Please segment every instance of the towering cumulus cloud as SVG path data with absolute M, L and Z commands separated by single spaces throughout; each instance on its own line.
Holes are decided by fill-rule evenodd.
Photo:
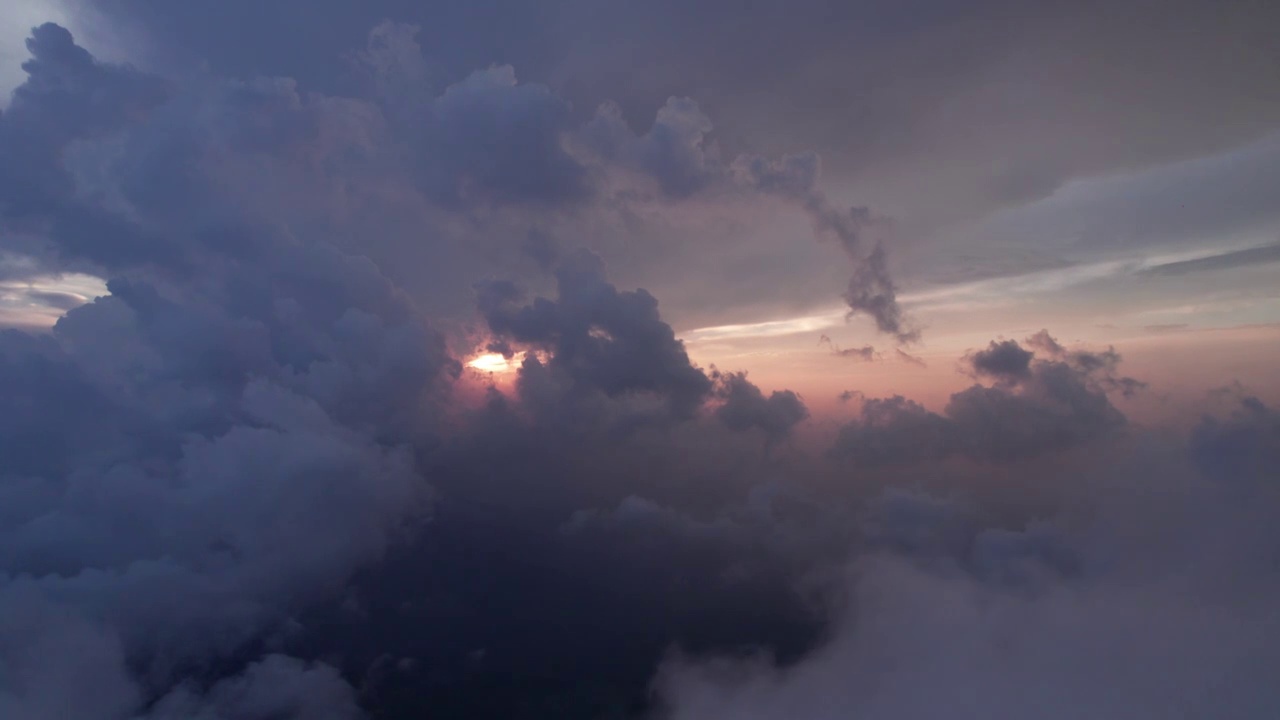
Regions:
M 307 711 L 317 691 L 333 699 L 326 716 L 352 717 L 356 708 L 336 671 L 283 657 L 267 657 L 210 687 L 185 681 L 284 625 L 292 609 L 334 590 L 426 514 L 429 489 L 408 444 L 426 430 L 438 385 L 452 367 L 441 340 L 368 260 L 290 236 L 222 190 L 218 158 L 242 154 L 270 165 L 298 162 L 294 145 L 319 131 L 287 83 L 221 84 L 204 97 L 168 96 L 164 83 L 130 69 L 98 64 L 59 27 L 45 25 L 32 35 L 28 76 L 0 121 L 6 230 L 48 270 L 85 269 L 107 276 L 110 294 L 66 314 L 46 337 L 7 331 L 0 337 L 5 408 L 0 432 L 4 479 L 3 563 L 0 707 L 6 717 L 129 717 L 153 704 L 155 717 L 261 717 Z
M 762 155 L 722 137 L 694 99 L 671 96 L 637 133 L 619 103 L 578 108 L 550 85 L 519 81 L 510 64 L 457 68 L 429 63 L 409 26 L 381 23 L 329 83 L 260 76 L 223 77 L 208 67 L 146 69 L 98 60 L 57 24 L 32 30 L 24 81 L 0 113 L 0 276 L 6 292 L 59 316 L 52 328 L 0 330 L 0 719 L 11 720 L 344 720 L 437 717 L 1267 718 L 1276 706 L 1279 577 L 1276 572 L 1280 424 L 1274 407 L 1240 389 L 1222 395 L 1190 432 L 1148 427 L 1124 415 L 1146 384 L 1121 373 L 1121 353 L 1039 334 L 971 350 L 961 362 L 968 381 L 943 407 L 849 391 L 837 419 L 738 367 L 712 367 L 680 339 L 679 312 L 627 278 L 625 257 L 653 260 L 658 237 L 758 210 L 788 212 L 840 245 L 845 305 L 899 345 L 922 340 L 904 311 L 871 210 L 843 207 L 822 189 L 818 154 Z M 103 283 L 95 299 L 48 289 L 73 276 Z M 869 345 L 842 351 L 826 338 L 831 353 L 871 362 L 881 356 Z

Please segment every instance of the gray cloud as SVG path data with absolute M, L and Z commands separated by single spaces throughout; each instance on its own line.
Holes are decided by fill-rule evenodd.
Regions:
M 997 343 L 993 341 L 986 349 L 969 354 L 968 359 L 975 373 L 999 380 L 1016 382 L 1029 376 L 1033 352 L 1025 350 L 1015 341 L 1009 340 Z M 1045 333 L 1044 337 L 1047 343 L 1057 343 Z
M 1192 273 L 1222 270 L 1280 261 L 1280 244 L 1276 244 L 1223 253 L 1197 259 L 1160 264 L 1143 270 L 1139 274 L 1174 277 Z
M 833 453 L 850 461 L 870 465 L 926 462 L 956 455 L 989 461 L 1007 460 L 1068 449 L 1109 435 L 1125 424 L 1125 417 L 1112 405 L 1105 393 L 1114 390 L 1127 395 L 1142 387 L 1139 381 L 1114 375 L 1120 357 L 1113 349 L 1102 353 L 1066 350 L 1044 331 L 1034 337 L 1034 346 L 1048 356 L 1040 359 L 1014 341 L 992 342 L 988 348 L 967 356 L 974 373 L 997 380 L 994 386 L 975 385 L 952 396 L 942 416 L 902 397 L 864 402 L 860 417 L 842 428 Z
M 922 358 L 908 354 L 899 348 L 895 348 L 895 354 L 898 359 L 908 364 L 922 368 L 927 367 L 927 363 Z
M 384 0 L 367 5 L 286 3 L 267 12 L 239 0 L 218 11 L 150 5 L 133 0 L 107 8 L 109 15 L 152 31 L 159 57 L 209 61 L 227 75 L 286 74 L 313 83 L 339 74 L 332 48 L 358 45 L 364 30 L 387 16 L 421 25 L 421 40 L 443 72 L 454 78 L 495 62 L 527 67 L 541 81 L 551 80 L 587 113 L 604 99 L 617 98 L 632 123 L 645 119 L 651 108 L 672 95 L 704 96 L 716 113 L 735 117 L 730 133 L 760 145 L 813 145 L 836 152 L 841 175 L 862 164 L 868 173 L 883 172 L 887 158 L 909 161 L 916 148 L 929 147 L 932 167 L 966 166 L 959 160 L 986 157 L 988 162 L 967 165 L 981 179 L 975 190 L 997 197 L 1026 194 L 1028 185 L 1043 187 L 1066 174 L 1086 174 L 1230 143 L 1275 123 L 1277 107 L 1257 91 L 1268 86 L 1274 53 L 1259 30 L 1273 17 L 1270 8 L 1234 1 L 1225 12 L 1212 12 L 1195 2 L 1056 3 L 1013 16 L 1004 0 L 979 3 L 961 14 L 948 4 L 929 0 L 906 3 L 873 2 L 847 6 L 809 0 L 783 10 L 770 4 L 743 9 L 722 2 L 698 9 L 671 2 L 640 6 L 622 2 L 590 4 L 569 0 L 535 11 L 511 2 L 445 3 L 426 11 L 404 0 Z M 1232 107 L 1231 122 L 1203 123 L 1212 107 Z M 1019 78 L 1048 76 L 1054 82 L 1032 89 Z M 300 32 L 294 31 L 304 9 L 317 10 Z M 639 50 L 654 60 L 638 71 L 633 60 Z M 731 28 L 721 21 L 730 8 L 738 12 Z M 621 72 L 628 79 L 625 97 L 617 97 Z M 1153 136 L 1150 119 L 1167 120 Z M 881 82 L 886 72 L 899 80 L 891 86 Z M 951 48 L 941 63 L 937 47 Z M 1063 56 L 1084 60 L 1062 66 Z
M 861 361 L 871 361 L 877 359 L 877 354 L 874 347 L 869 345 L 860 347 L 850 348 L 841 348 L 832 341 L 826 334 L 820 336 L 819 344 L 829 347 L 833 355 Z
M 807 418 L 809 414 L 803 402 L 797 394 L 789 390 L 772 392 L 767 398 L 754 384 L 748 382 L 744 373 L 728 373 L 716 377 L 719 383 L 718 394 L 723 400 L 723 404 L 716 411 L 716 416 L 732 430 L 744 430 L 754 427 L 759 427 L 770 441 L 779 440 L 789 435 L 797 424 Z
M 194 688 L 178 688 L 159 700 L 141 720 L 183 720 L 194 718 L 214 720 L 286 718 L 328 720 L 357 720 L 365 716 L 357 705 L 354 691 L 333 668 L 321 664 L 311 665 L 281 655 L 271 655 L 250 665 L 241 675 L 219 681 L 204 694 Z
M 418 132 L 428 143 L 421 164 L 429 191 L 447 201 L 509 200 L 564 201 L 584 196 L 588 191 L 586 169 L 567 154 L 561 142 L 567 130 L 568 105 L 544 86 L 517 83 L 512 66 L 501 66 L 477 72 L 449 87 L 432 104 L 432 115 Z
M 862 230 L 871 221 L 870 212 L 864 207 L 855 207 L 846 211 L 836 208 L 817 187 L 821 166 L 817 154 L 789 155 L 775 161 L 757 156 L 743 156 L 734 161 L 733 172 L 740 182 L 766 193 L 794 199 L 803 205 L 819 235 L 834 237 L 854 263 L 854 271 L 843 296 L 852 313 L 865 313 L 871 316 L 881 332 L 892 334 L 901 343 L 910 343 L 919 339 L 920 331 L 912 327 L 898 305 L 896 297 L 897 289 L 888 271 L 883 246 L 878 243 L 866 254 L 863 249 Z
M 184 677 L 208 672 L 281 624 L 294 606 L 335 591 L 363 564 L 378 558 L 404 528 L 426 514 L 429 489 L 406 442 L 431 426 L 436 390 L 454 366 L 442 343 L 404 296 L 369 263 L 324 244 L 299 243 L 268 230 L 215 189 L 217 168 L 198 152 L 211 136 L 231 152 L 276 152 L 310 128 L 285 112 L 285 128 L 254 122 L 264 103 L 271 119 L 289 88 L 233 85 L 215 100 L 213 117 L 182 101 L 160 108 L 156 79 L 95 62 L 60 28 L 45 25 L 34 32 L 28 80 L 0 121 L 0 154 L 26 153 L 24 170 L 50 183 L 4 182 L 4 221 L 47 230 L 43 261 L 55 272 L 89 265 L 109 274 L 110 295 L 69 310 L 47 337 L 9 331 L 0 336 L 0 363 L 5 367 L 4 461 L 0 603 L 6 615 L 38 618 L 22 637 L 0 649 L 9 672 L 0 684 L 0 701 L 17 717 L 129 717 Z M 151 708 L 158 716 L 264 717 L 315 716 L 307 706 L 322 697 L 330 717 L 355 717 L 354 702 L 336 703 L 350 689 L 332 671 L 303 669 L 269 657 L 238 680 L 223 680 L 203 699 L 171 694 Z M 128 209 L 78 193 L 65 165 L 70 144 L 98 138 L 130 151 L 116 188 Z M 94 706 L 63 699 L 82 676 L 101 691 Z M 294 676 L 302 684 L 292 696 L 282 682 Z M 313 680 L 330 688 L 311 699 Z
M 891 489 L 866 506 L 864 549 L 848 567 L 843 604 L 837 604 L 835 632 L 804 660 L 779 666 L 765 656 L 674 657 L 657 676 L 655 685 L 671 717 L 824 718 L 926 718 L 949 712 L 975 716 L 1068 718 L 1083 710 L 1099 718 L 1158 718 L 1170 715 L 1264 718 L 1278 698 L 1267 671 L 1277 660 L 1273 642 L 1280 630 L 1266 600 L 1280 590 L 1270 557 L 1277 546 L 1277 534 L 1259 522 L 1276 500 L 1260 470 L 1274 465 L 1277 440 L 1272 409 L 1247 398 L 1230 419 L 1206 421 L 1186 445 L 1155 438 L 1120 445 L 1058 475 L 1040 468 L 1016 473 L 1019 489 L 1003 488 L 997 501 L 975 485 L 948 488 L 945 496 Z M 1047 493 L 1063 503 L 1047 519 L 1017 505 Z
M 430 77 L 437 88 L 464 80 L 475 68 L 509 64 L 568 103 L 575 123 L 588 123 L 601 102 L 614 101 L 616 124 L 646 129 L 668 98 L 697 98 L 702 116 L 716 119 L 706 140 L 727 161 L 742 154 L 777 157 L 811 148 L 824 158 L 824 188 L 834 208 L 864 204 L 895 220 L 897 280 L 912 286 L 928 269 L 955 275 L 951 255 L 979 259 L 970 273 L 984 275 L 1063 265 L 1174 242 L 1202 242 L 1275 224 L 1274 143 L 1265 139 L 1280 124 L 1280 107 L 1268 92 L 1277 55 L 1263 29 L 1276 21 L 1270 6 L 1234 0 L 1221 13 L 1192 0 L 1053 3 L 1025 12 L 1004 0 L 976 3 L 964 13 L 937 1 L 836 3 L 808 0 L 782 11 L 770 4 L 744 9 L 721 3 L 693 9 L 674 3 L 557 1 L 536 10 L 503 0 L 434 4 L 429 12 L 406 0 L 378 0 L 355 8 L 341 2 L 285 2 L 267 12 L 238 0 L 218 9 L 156 7 L 134 0 L 105 7 L 106 26 L 142 32 L 153 44 L 137 43 L 139 61 L 174 71 L 204 62 L 232 78 L 266 74 L 297 77 L 304 86 L 335 94 L 349 68 L 333 51 L 364 44 L 364 29 L 390 16 L 415 25 L 429 63 L 410 62 L 406 77 Z M 708 324 L 725 324 L 730 311 L 761 313 L 812 309 L 821 298 L 800 277 L 834 281 L 822 256 L 790 253 L 783 262 L 745 232 L 717 227 L 720 233 L 693 232 L 696 242 L 670 240 L 667 252 L 680 253 L 689 276 L 655 268 L 642 253 L 606 253 L 616 276 L 660 292 L 673 316 L 716 315 Z M 667 147 L 687 151 L 642 161 L 677 195 L 699 188 L 704 168 L 686 143 L 701 127 L 692 120 L 667 133 Z M 740 274 L 708 272 L 714 259 L 739 258 L 766 282 L 796 286 L 787 299 L 742 298 Z M 645 148 L 660 152 L 657 132 Z M 970 223 L 995 220 L 970 233 Z M 590 230 L 574 243 L 590 244 Z
M 551 408 L 560 408 L 566 401 L 589 400 L 594 393 L 618 400 L 645 393 L 677 417 L 687 417 L 708 397 L 713 385 L 703 372 L 692 365 L 680 341 L 669 326 L 659 318 L 656 299 L 643 290 L 620 293 L 605 280 L 602 260 L 585 250 L 565 258 L 555 270 L 558 292 L 556 302 L 540 298 L 527 305 L 519 305 L 520 291 L 510 282 L 494 282 L 478 286 L 478 305 L 490 329 L 499 338 L 548 352 L 546 364 L 536 356 L 527 356 L 520 372 L 521 391 L 532 401 L 542 393 L 555 392 L 555 396 L 541 398 Z

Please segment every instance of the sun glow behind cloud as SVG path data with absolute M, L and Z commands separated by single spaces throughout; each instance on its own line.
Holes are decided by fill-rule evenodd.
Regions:
M 103 280 L 95 276 L 78 273 L 68 273 L 56 276 L 43 275 L 24 280 L 0 280 L 0 327 L 17 327 L 33 329 L 50 327 L 68 310 L 109 293 Z
M 524 357 L 524 353 L 518 353 L 509 358 L 499 353 L 490 353 L 478 354 L 466 362 L 466 366 L 475 370 L 486 373 L 501 374 L 513 372 L 518 368 Z

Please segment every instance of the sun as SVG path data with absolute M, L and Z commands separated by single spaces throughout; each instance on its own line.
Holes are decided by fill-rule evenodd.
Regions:
M 482 372 L 493 373 L 505 373 L 513 371 L 516 367 L 516 358 L 512 358 L 508 359 L 499 353 L 483 353 L 473 358 L 466 363 L 467 366 Z

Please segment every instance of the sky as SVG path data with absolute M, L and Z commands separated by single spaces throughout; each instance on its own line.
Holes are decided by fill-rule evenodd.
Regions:
M 1280 8 L 1253 0 L 723 2 L 319 0 L 193 2 L 18 0 L 0 6 L 0 717 L 22 720 L 243 720 L 395 718 L 1072 718 L 1270 718 L 1280 642 L 1280 493 L 1280 44 Z

